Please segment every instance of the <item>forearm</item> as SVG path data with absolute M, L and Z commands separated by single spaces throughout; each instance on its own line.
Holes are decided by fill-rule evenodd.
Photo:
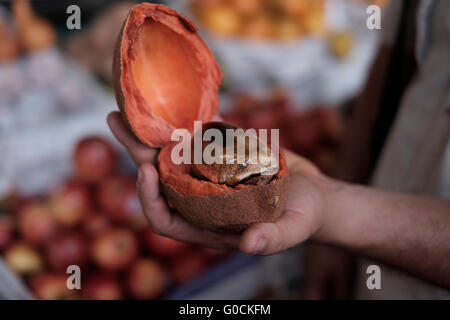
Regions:
M 366 256 L 393 265 L 410 273 L 450 289 L 450 201 L 393 193 L 357 186 L 335 182 L 331 182 L 333 191 L 328 193 L 324 225 L 317 234 L 317 240 L 349 249 Z

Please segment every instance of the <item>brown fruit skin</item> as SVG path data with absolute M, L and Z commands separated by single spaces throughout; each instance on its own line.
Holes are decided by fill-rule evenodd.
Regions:
M 269 223 L 278 219 L 284 210 L 287 200 L 289 185 L 289 174 L 283 152 L 280 150 L 279 165 L 279 171 L 269 184 L 252 185 L 240 184 L 232 188 L 225 185 L 199 180 L 190 175 L 190 165 L 186 164 L 176 165 L 171 160 L 172 144 L 163 149 L 158 156 L 158 163 L 162 190 L 167 198 L 169 205 L 177 210 L 179 214 L 191 223 L 205 229 L 222 233 L 240 233 L 254 223 Z
M 202 228 L 221 233 L 240 233 L 250 226 L 251 224 L 263 222 L 272 222 L 278 219 L 284 210 L 287 199 L 289 184 L 289 176 L 283 176 L 274 183 L 263 185 L 255 186 L 232 193 L 228 193 L 204 196 L 194 195 L 183 195 L 174 190 L 170 185 L 162 182 L 163 190 L 170 204 L 188 221 Z

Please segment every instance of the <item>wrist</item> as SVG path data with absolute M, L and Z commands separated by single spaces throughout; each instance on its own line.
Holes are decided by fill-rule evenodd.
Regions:
M 327 177 L 325 177 L 322 182 L 322 188 L 324 196 L 321 224 L 317 231 L 313 236 L 313 239 L 322 242 L 330 244 L 335 244 L 339 243 L 340 235 L 343 225 L 346 221 L 345 212 L 347 211 L 344 209 L 349 188 L 352 188 L 349 184 Z

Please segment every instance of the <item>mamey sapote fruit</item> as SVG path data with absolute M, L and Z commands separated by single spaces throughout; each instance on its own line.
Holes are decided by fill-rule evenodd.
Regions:
M 178 142 L 171 142 L 171 136 L 174 129 L 183 127 L 193 133 L 195 120 L 200 120 L 204 124 L 209 122 L 218 111 L 218 89 L 222 75 L 213 54 L 199 36 L 193 24 L 187 19 L 175 11 L 162 5 L 143 3 L 133 7 L 125 21 L 116 46 L 113 70 L 114 84 L 117 102 L 127 124 L 141 142 L 151 147 L 162 148 L 158 158 L 158 167 L 163 190 L 170 206 L 174 208 L 188 221 L 203 228 L 219 232 L 241 232 L 254 223 L 275 221 L 283 211 L 287 198 L 289 178 L 283 154 L 280 152 L 276 170 L 268 172 L 271 167 L 204 166 L 200 164 L 175 164 L 171 158 L 172 150 Z
M 281 214 L 286 203 L 289 180 L 288 174 L 283 155 L 280 151 L 280 165 L 277 174 L 272 177 L 268 183 L 247 184 L 245 180 L 232 187 L 224 183 L 216 183 L 193 176 L 191 171 L 192 165 L 181 164 L 176 166 L 171 160 L 171 152 L 175 143 L 171 143 L 161 150 L 159 157 L 159 170 L 164 192 L 168 199 L 170 205 L 177 209 L 188 221 L 207 229 L 219 232 L 240 232 L 244 230 L 251 224 L 261 222 L 271 222 L 276 220 Z

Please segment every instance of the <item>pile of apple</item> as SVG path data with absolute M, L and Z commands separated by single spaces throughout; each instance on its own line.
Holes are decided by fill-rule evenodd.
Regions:
M 38 299 L 147 299 L 160 298 L 175 286 L 183 284 L 200 275 L 206 268 L 226 255 L 225 251 L 202 248 L 158 235 L 150 229 L 144 216 L 137 195 L 135 177 L 119 173 L 119 154 L 108 141 L 100 137 L 87 137 L 78 143 L 73 153 L 74 175 L 63 184 L 45 194 L 31 198 L 12 195 L 0 203 L 3 210 L 9 214 L 0 214 L 0 252 L 10 268 L 24 279 Z M 81 268 L 81 289 L 67 289 L 67 268 L 72 264 Z
M 265 129 L 280 129 L 280 145 L 311 160 L 324 172 L 332 175 L 335 171 L 337 158 L 343 141 L 345 128 L 343 119 L 337 109 L 323 106 L 312 107 L 305 111 L 297 111 L 286 93 L 282 91 L 277 91 L 268 99 L 259 99 L 249 95 L 238 95 L 234 100 L 231 110 L 223 115 L 224 120 L 242 128 Z

